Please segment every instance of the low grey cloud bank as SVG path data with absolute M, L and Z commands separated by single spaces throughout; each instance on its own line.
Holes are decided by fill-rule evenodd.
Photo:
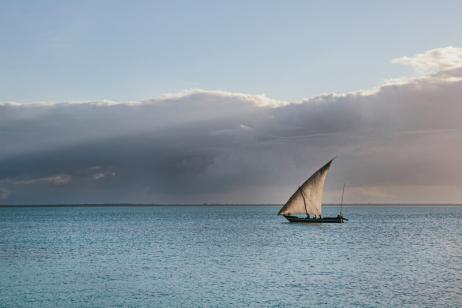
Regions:
M 375 89 L 343 94 L 326 94 L 296 102 L 281 102 L 264 96 L 218 91 L 193 90 L 141 102 L 129 103 L 98 102 L 42 104 L 0 104 L 0 139 L 3 145 L 0 151 L 0 197 L 4 203 L 143 202 L 182 203 L 211 202 L 227 203 L 250 202 L 282 202 L 315 169 L 333 156 L 338 156 L 327 184 L 327 202 L 337 202 L 341 184 L 347 183 L 346 202 L 461 202 L 462 169 L 458 161 L 462 148 L 461 120 L 462 68 L 442 65 L 434 74 L 387 84 Z

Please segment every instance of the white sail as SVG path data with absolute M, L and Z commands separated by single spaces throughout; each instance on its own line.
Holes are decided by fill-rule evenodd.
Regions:
M 324 184 L 328 171 L 333 160 L 332 159 L 317 171 L 308 179 L 297 190 L 280 210 L 278 215 L 285 215 L 308 214 L 311 216 L 320 216 L 322 212 L 322 205 Z

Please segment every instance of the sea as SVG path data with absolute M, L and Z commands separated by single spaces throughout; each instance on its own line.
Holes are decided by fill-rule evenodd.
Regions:
M 277 214 L 278 206 L 245 206 L 112 206 L 10 207 L 0 209 L 0 307 L 462 307 L 462 206 L 347 206 L 342 209 L 349 222 L 342 224 L 291 224 Z M 338 207 L 324 207 L 324 216 L 337 215 Z

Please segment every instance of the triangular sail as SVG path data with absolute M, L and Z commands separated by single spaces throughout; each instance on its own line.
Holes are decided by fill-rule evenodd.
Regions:
M 290 198 L 284 206 L 279 211 L 278 215 L 290 215 L 303 214 L 313 216 L 320 216 L 322 212 L 322 204 L 324 184 L 328 171 L 333 160 L 332 159 L 317 171 L 308 179 L 299 188 Z

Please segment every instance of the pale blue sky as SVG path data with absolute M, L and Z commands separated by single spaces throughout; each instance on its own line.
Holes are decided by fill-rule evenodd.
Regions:
M 91 1 L 0 1 L 0 101 L 16 101 L 20 102 L 93 100 L 108 99 L 120 101 L 145 99 L 190 88 L 217 89 L 250 93 L 264 93 L 273 98 L 285 100 L 299 99 L 330 91 L 340 92 L 367 88 L 380 84 L 383 79 L 411 74 L 411 69 L 390 63 L 391 59 L 405 55 L 410 56 L 433 48 L 462 45 L 462 1 L 456 1 L 315 1 Z

